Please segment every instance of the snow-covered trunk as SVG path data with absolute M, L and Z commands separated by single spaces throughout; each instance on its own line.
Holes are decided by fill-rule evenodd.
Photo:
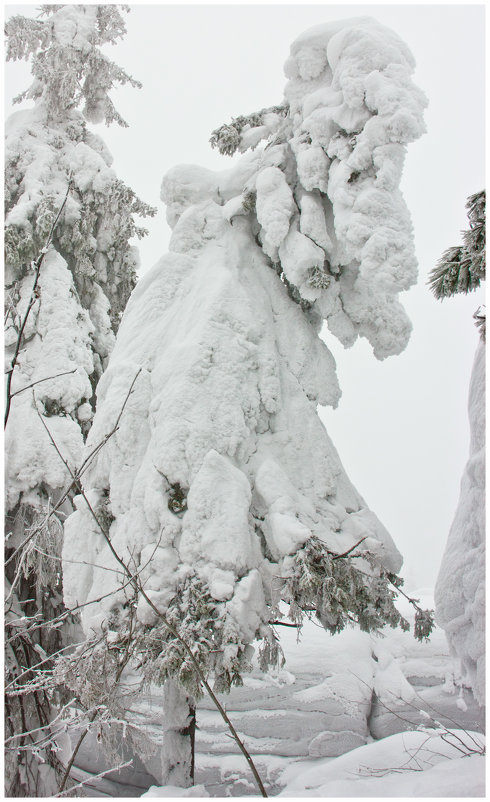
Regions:
M 194 700 L 180 688 L 177 682 L 173 680 L 167 680 L 164 685 L 163 694 L 163 729 L 162 752 L 162 784 L 180 787 L 188 787 L 194 784 L 195 742 L 196 714 Z
M 451 650 L 461 661 L 463 679 L 470 685 L 479 704 L 485 705 L 485 349 L 485 343 L 480 341 L 476 353 L 469 390 L 470 454 L 462 477 L 460 495 L 455 517 L 450 530 L 435 589 L 436 620 L 445 631 Z

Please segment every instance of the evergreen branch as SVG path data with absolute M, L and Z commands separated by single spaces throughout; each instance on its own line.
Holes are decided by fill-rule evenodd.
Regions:
M 441 300 L 459 293 L 468 293 L 477 289 L 485 278 L 485 214 L 486 192 L 482 191 L 469 197 L 466 203 L 467 215 L 470 228 L 462 232 L 463 246 L 451 247 L 446 250 L 430 273 L 427 283 L 437 299 Z

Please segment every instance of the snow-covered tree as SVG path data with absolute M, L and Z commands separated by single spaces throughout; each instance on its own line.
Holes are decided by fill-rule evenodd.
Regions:
M 5 150 L 6 348 L 7 378 L 6 415 L 6 459 L 7 649 L 7 731 L 10 738 L 7 759 L 7 795 L 50 795 L 59 790 L 49 766 L 57 767 L 55 753 L 44 746 L 54 698 L 34 682 L 40 674 L 30 668 L 62 647 L 64 628 L 48 624 L 63 610 L 60 562 L 63 520 L 72 509 L 72 473 L 80 464 L 83 445 L 93 413 L 95 388 L 113 345 L 120 317 L 136 280 L 137 251 L 128 241 L 146 232 L 136 224 L 135 215 L 154 214 L 115 174 L 106 145 L 87 126 L 86 121 L 124 124 L 107 94 L 117 84 L 139 85 L 104 55 L 100 47 L 124 35 L 124 23 L 119 6 L 42 5 L 40 19 L 15 16 L 6 23 L 7 59 L 30 59 L 34 81 L 18 99 L 34 99 L 34 107 L 14 113 L 7 121 Z M 53 436 L 66 463 L 57 454 L 49 433 Z M 41 670 L 52 668 L 52 662 L 43 663 Z M 20 735 L 35 728 L 34 735 Z M 30 682 L 34 692 L 26 692 Z
M 393 604 L 401 558 L 390 536 L 350 482 L 317 413 L 317 404 L 337 406 L 340 395 L 333 356 L 319 334 L 323 323 L 348 348 L 359 335 L 368 339 L 378 359 L 403 351 L 412 328 L 397 295 L 416 279 L 410 218 L 399 189 L 406 144 L 422 134 L 425 97 L 412 83 L 413 59 L 403 42 L 392 32 L 366 17 L 314 28 L 296 39 L 285 67 L 287 79 L 284 103 L 215 130 L 212 140 L 224 153 L 245 152 L 232 168 L 219 173 L 191 165 L 177 166 L 163 178 L 162 193 L 172 234 L 169 253 L 139 282 L 128 303 L 108 366 L 97 388 L 97 411 L 86 449 L 104 440 L 120 416 L 118 428 L 84 474 L 84 493 L 75 500 L 77 511 L 66 521 L 63 557 L 65 602 L 70 605 L 105 598 L 83 607 L 82 627 L 95 644 L 105 631 L 113 649 L 126 650 L 130 632 L 146 680 L 167 684 L 167 745 L 173 730 L 172 750 L 163 754 L 162 782 L 176 785 L 189 783 L 189 703 L 203 691 L 194 660 L 222 692 L 241 682 L 257 640 L 262 667 L 279 660 L 280 644 L 273 622 L 281 616 L 280 601 L 288 603 L 290 619 L 299 624 L 304 613 L 314 612 L 327 629 L 335 633 L 353 621 L 368 631 L 387 624 L 406 626 Z M 182 648 L 182 639 L 192 647 L 193 659 Z M 84 554 L 92 565 L 75 566 Z M 92 654 L 83 649 L 88 673 Z
M 448 538 L 435 589 L 436 614 L 438 623 L 444 628 L 451 650 L 461 661 L 463 679 L 473 690 L 476 699 L 482 707 L 485 702 L 485 329 L 486 315 L 481 306 L 474 316 L 481 337 L 475 356 L 469 390 L 470 454 L 462 478 L 458 505 Z M 470 230 L 463 232 L 464 246 L 447 250 L 433 273 L 432 288 L 436 296 L 440 298 L 477 288 L 485 277 L 485 191 L 470 196 L 467 203 Z
M 445 631 L 452 653 L 460 660 L 463 680 L 471 688 L 480 705 L 485 705 L 485 344 L 480 342 L 475 356 L 469 392 L 470 453 L 462 478 L 458 505 L 448 538 L 435 589 L 436 621 Z

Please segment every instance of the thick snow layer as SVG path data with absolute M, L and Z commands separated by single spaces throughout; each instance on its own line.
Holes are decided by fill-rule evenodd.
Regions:
M 79 463 L 83 442 L 80 426 L 76 419 L 79 409 L 85 410 L 92 393 L 89 377 L 94 369 L 91 341 L 93 326 L 87 312 L 82 310 L 77 300 L 72 275 L 64 261 L 52 247 L 44 258 L 39 281 L 39 297 L 31 311 L 25 331 L 26 345 L 21 349 L 12 379 L 12 393 L 19 393 L 12 398 L 10 415 L 6 433 L 6 509 L 13 509 L 19 500 L 43 483 L 52 489 L 61 488 L 68 484 L 69 474 L 39 418 L 39 414 L 45 416 L 45 422 L 64 457 L 72 469 Z M 20 300 L 17 308 L 22 317 L 29 302 L 33 281 L 33 273 L 29 273 L 20 284 Z M 12 350 L 15 346 L 17 334 L 12 323 L 6 330 L 6 345 Z M 40 382 L 29 389 L 23 390 L 36 382 Z M 63 376 L 58 373 L 70 373 Z
M 139 284 L 126 309 L 109 366 L 98 385 L 98 407 L 87 445 L 88 452 L 112 429 L 137 371 L 141 369 L 116 431 L 87 472 L 86 487 L 109 492 L 112 516 L 111 540 L 122 555 L 132 553 L 140 561 L 149 550 L 169 547 L 178 551 L 181 576 L 193 568 L 205 579 L 218 599 L 228 598 L 235 583 L 254 569 L 263 574 L 265 597 L 270 599 L 270 570 L 280 575 L 281 560 L 297 550 L 312 532 L 337 551 L 351 547 L 368 533 L 389 570 L 399 569 L 399 558 L 390 537 L 353 488 L 316 413 L 316 402 L 336 403 L 338 390 L 332 357 L 299 306 L 291 302 L 279 277 L 269 268 L 260 249 L 250 242 L 246 228 L 225 221 L 206 229 L 217 207 L 210 202 L 189 208 L 179 219 L 173 235 L 195 215 L 191 230 L 201 247 L 166 256 Z M 66 530 L 64 553 L 67 558 L 93 528 L 82 502 Z M 144 570 L 152 591 L 170 591 L 180 573 L 167 574 L 153 560 Z M 85 579 L 67 564 L 64 577 L 70 598 L 87 599 Z M 88 629 L 107 615 L 115 600 L 109 599 L 85 609 L 83 616 Z M 269 617 L 264 603 L 260 612 L 249 608 L 249 622 L 243 616 L 248 607 L 241 605 L 240 622 L 247 633 Z M 187 509 L 181 518 L 168 509 L 170 497 L 176 483 L 185 490 Z M 96 570 L 90 596 L 102 596 L 118 575 Z M 113 566 L 109 550 L 100 534 L 96 562 Z M 258 531 L 262 530 L 271 551 L 264 552 Z
M 441 565 L 435 591 L 437 621 L 444 629 L 453 652 L 460 658 L 464 672 L 480 704 L 484 705 L 485 695 L 485 345 L 480 341 L 475 358 L 469 391 L 470 455 L 462 477 L 459 501 Z
M 164 786 L 153 786 L 148 789 L 149 790 L 140 796 L 143 798 L 168 798 L 190 797 L 205 798 L 211 796 L 209 794 L 203 785 L 195 785 L 189 788 L 185 788 L 169 785 Z
M 328 321 L 330 331 L 348 346 L 359 336 L 367 337 L 378 359 L 402 352 L 412 330 L 405 312 L 396 297 L 416 282 L 416 271 L 410 216 L 399 189 L 406 146 L 424 133 L 423 113 L 427 100 L 411 79 L 414 61 L 405 44 L 391 31 L 369 18 L 353 19 L 308 30 L 294 42 L 285 69 L 288 81 L 284 95 L 289 106 L 288 116 L 276 123 L 266 146 L 247 154 L 232 170 L 217 173 L 187 164 L 173 168 L 165 177 L 161 188 L 169 222 L 173 227 L 185 211 L 208 199 L 223 205 L 224 219 L 250 215 L 250 203 L 244 203 L 244 193 L 255 197 L 256 224 L 253 233 L 267 256 L 299 291 L 300 296 Z M 246 125 L 238 148 L 243 152 L 263 136 L 263 125 L 253 129 Z M 180 246 L 184 230 L 174 232 Z
M 53 242 L 41 265 L 37 299 L 30 311 L 17 364 L 12 379 L 12 405 L 6 435 L 8 458 L 6 491 L 9 511 L 33 489 L 32 502 L 38 507 L 37 488 L 43 487 L 48 494 L 67 484 L 68 472 L 38 417 L 32 399 L 44 416 L 62 455 L 73 469 L 80 461 L 84 437 L 92 417 L 93 388 L 104 368 L 115 341 L 113 329 L 132 289 L 136 252 L 127 242 L 134 230 L 133 211 L 140 201 L 118 180 L 110 165 L 112 158 L 100 137 L 88 131 L 81 113 L 72 108 L 59 117 L 51 115 L 42 96 L 32 109 L 15 112 L 6 122 L 5 156 L 6 246 L 6 332 L 7 362 L 13 358 L 20 324 L 29 305 L 34 279 L 33 260 L 38 260 L 50 236 Z M 94 27 L 99 25 L 96 7 L 61 6 L 47 25 L 55 43 L 81 59 L 94 50 Z M 42 77 L 49 83 L 49 71 Z M 34 388 L 19 392 L 32 383 Z
M 452 734 L 429 731 L 400 733 L 370 744 L 365 745 L 333 760 L 322 760 L 303 764 L 295 763 L 286 769 L 281 779 L 287 785 L 278 796 L 287 797 L 349 797 L 353 798 L 362 797 L 380 798 L 389 797 L 480 797 L 485 795 L 485 758 L 473 752 L 484 749 L 484 735 L 455 729 Z M 469 756 L 463 756 L 462 750 L 466 751 Z
M 304 33 L 293 44 L 285 69 L 289 81 L 286 88 L 293 128 L 292 147 L 295 153 L 299 180 L 306 191 L 317 188 L 328 195 L 324 212 L 331 225 L 330 242 L 326 243 L 325 252 L 332 267 L 351 266 L 351 278 L 341 289 L 345 311 L 359 334 L 368 338 L 379 358 L 398 352 L 405 346 L 410 329 L 402 308 L 393 303 L 393 296 L 415 282 L 416 270 L 409 214 L 398 189 L 406 145 L 424 133 L 422 113 L 427 101 L 409 78 L 415 64 L 406 46 L 394 33 L 367 17 L 318 27 Z
M 129 247 L 128 238 L 134 233 L 131 194 L 118 179 L 111 166 L 112 158 L 101 138 L 88 131 L 81 113 L 75 110 L 66 113 L 62 121 L 53 123 L 41 99 L 33 108 L 14 113 L 7 119 L 5 144 L 6 253 L 7 284 L 18 278 L 22 262 L 36 257 L 46 241 L 57 212 L 65 201 L 63 214 L 57 225 L 55 241 L 58 249 L 69 261 L 82 306 L 89 308 L 93 303 L 97 332 L 94 347 L 100 351 L 102 362 L 112 348 L 113 340 L 109 310 L 114 318 L 124 307 L 134 283 L 133 272 L 135 260 L 134 249 Z M 92 26 L 90 6 L 82 14 L 67 5 L 55 14 L 54 20 L 64 28 L 65 23 L 76 23 L 83 28 L 84 22 Z M 65 202 L 70 178 L 71 188 Z

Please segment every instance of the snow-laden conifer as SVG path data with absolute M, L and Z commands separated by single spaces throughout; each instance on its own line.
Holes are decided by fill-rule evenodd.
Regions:
M 445 631 L 452 653 L 460 660 L 463 680 L 473 691 L 475 697 L 482 707 L 485 703 L 485 343 L 480 341 L 475 357 L 470 385 L 468 405 L 471 437 L 469 458 L 462 476 L 458 506 L 449 533 L 435 589 L 436 621 Z
M 480 334 L 480 341 L 475 355 L 469 390 L 470 453 L 461 481 L 459 501 L 444 552 L 435 589 L 436 614 L 438 623 L 444 628 L 451 649 L 461 662 L 463 679 L 472 689 L 475 697 L 482 707 L 485 703 L 485 350 L 486 307 L 481 306 L 473 316 Z M 467 205 L 470 228 L 463 232 L 464 246 L 447 250 L 432 273 L 430 283 L 436 297 L 442 299 L 460 292 L 466 293 L 477 288 L 485 277 L 485 190 L 468 197 Z
M 97 412 L 88 442 L 89 450 L 112 430 L 133 380 L 137 377 L 117 429 L 85 473 L 83 493 L 65 526 L 64 591 L 66 604 L 95 600 L 112 589 L 113 595 L 83 608 L 81 621 L 89 638 L 108 631 L 114 648 L 125 649 L 130 625 L 140 666 L 150 681 L 177 680 L 188 695 L 198 696 L 203 690 L 194 666 L 166 622 L 190 645 L 202 669 L 222 692 L 241 681 L 257 644 L 262 667 L 280 660 L 280 642 L 272 622 L 280 616 L 280 601 L 289 602 L 289 616 L 299 624 L 305 611 L 314 611 L 326 628 L 335 633 L 352 621 L 369 630 L 388 624 L 406 626 L 393 604 L 401 558 L 387 531 L 351 484 L 317 413 L 318 404 L 336 406 L 340 396 L 333 357 L 319 334 L 323 320 L 346 347 L 366 336 L 379 359 L 400 352 L 406 345 L 411 326 L 397 296 L 415 281 L 416 269 L 409 215 L 398 187 L 407 143 L 423 133 L 424 96 L 412 83 L 413 57 L 394 32 L 364 18 L 316 28 L 297 38 L 286 65 L 287 82 L 284 103 L 214 131 L 212 141 L 225 153 L 246 152 L 232 168 L 218 173 L 188 164 L 174 168 L 163 178 L 162 195 L 173 232 L 168 253 L 139 283 L 130 298 L 107 370 L 99 384 Z M 178 772 L 164 754 L 163 782 L 176 784 Z M 140 591 L 129 585 L 121 562 L 138 575 Z M 188 721 L 172 696 L 172 722 Z M 179 782 L 190 781 L 181 748 Z M 71 567 L 83 555 L 90 555 L 91 566 Z M 108 525 L 99 526 L 86 502 Z
M 79 466 L 84 439 L 93 416 L 94 390 L 112 348 L 119 320 L 135 281 L 137 251 L 129 242 L 131 236 L 144 234 L 134 217 L 154 212 L 118 179 L 111 165 L 112 158 L 102 140 L 87 127 L 86 121 L 124 124 L 108 95 L 116 84 L 138 84 L 101 52 L 101 45 L 114 42 L 125 33 L 124 22 L 118 6 L 52 5 L 41 7 L 41 18 L 12 17 L 6 24 L 8 59 L 30 59 L 34 81 L 18 99 L 34 99 L 34 107 L 16 112 L 7 120 L 5 149 L 6 347 L 7 385 L 6 434 L 6 511 L 8 603 L 7 612 L 8 723 L 10 740 L 7 755 L 7 795 L 41 795 L 55 794 L 59 787 L 46 767 L 58 765 L 43 727 L 49 724 L 52 703 L 60 702 L 40 686 L 30 695 L 24 688 L 37 675 L 27 669 L 62 646 L 62 629 L 48 624 L 62 609 L 60 560 L 63 520 L 72 509 L 70 487 L 73 471 Z M 20 734 L 37 727 L 34 736 Z M 48 661 L 42 669 L 53 668 Z

